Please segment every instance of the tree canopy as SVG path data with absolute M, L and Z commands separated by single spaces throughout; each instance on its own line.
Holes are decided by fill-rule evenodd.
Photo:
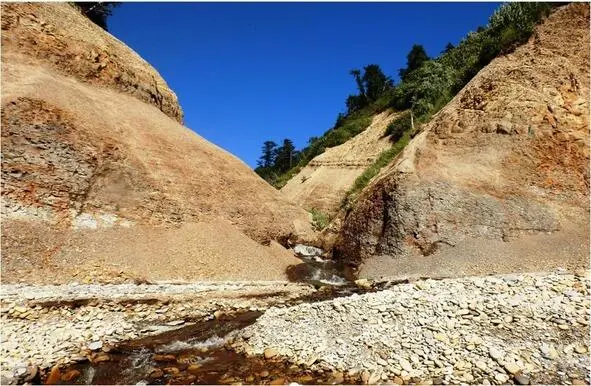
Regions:
M 299 161 L 300 152 L 296 150 L 292 140 L 286 138 L 282 141 L 282 145 L 278 146 L 274 141 L 264 141 L 262 148 L 262 154 L 257 163 L 257 167 L 255 170 L 259 175 L 270 183 L 273 183 L 280 174 L 284 173 L 294 166 Z
M 107 24 L 107 18 L 112 15 L 113 9 L 121 4 L 121 2 L 74 2 L 74 3 L 86 17 L 102 28 L 108 31 Z
M 421 65 L 430 59 L 425 50 L 423 46 L 419 44 L 414 44 L 407 56 L 407 67 L 399 70 L 400 78 L 404 81 L 408 75 L 409 75 L 415 70 L 421 67 Z

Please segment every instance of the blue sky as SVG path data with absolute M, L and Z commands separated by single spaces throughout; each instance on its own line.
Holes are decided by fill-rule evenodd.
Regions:
M 185 125 L 207 139 L 236 155 L 254 168 L 262 143 L 270 139 L 279 143 L 283 138 L 291 138 L 298 149 L 305 146 L 309 137 L 320 135 L 334 124 L 337 114 L 344 110 L 344 101 L 349 94 L 357 92 L 349 70 L 373 63 L 379 64 L 385 73 L 397 79 L 397 70 L 405 66 L 407 53 L 414 43 L 423 44 L 430 56 L 437 56 L 448 42 L 458 43 L 466 33 L 485 23 L 499 3 L 123 3 L 108 21 L 110 32 L 137 52 L 157 69 L 178 96 L 185 115 Z

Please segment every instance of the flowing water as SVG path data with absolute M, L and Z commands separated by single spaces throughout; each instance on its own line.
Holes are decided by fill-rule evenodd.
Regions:
M 288 363 L 279 358 L 266 359 L 261 356 L 248 357 L 232 350 L 224 338 L 231 331 L 243 328 L 256 321 L 262 313 L 253 311 L 240 314 L 225 314 L 217 319 L 203 321 L 161 334 L 119 344 L 108 353 L 98 353 L 88 362 L 76 364 L 44 377 L 43 382 L 49 384 L 286 384 L 294 382 L 301 384 L 312 384 L 359 383 L 359 379 L 351 379 L 346 376 L 319 371 L 315 371 Z M 290 267 L 287 272 L 289 280 L 307 282 L 319 288 L 315 293 L 304 298 L 296 299 L 294 303 L 319 301 L 369 291 L 357 287 L 352 283 L 353 271 L 344 269 L 333 262 L 316 256 L 302 258 L 303 263 Z

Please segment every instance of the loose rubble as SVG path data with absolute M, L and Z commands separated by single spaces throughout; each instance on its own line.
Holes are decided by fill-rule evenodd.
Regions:
M 417 281 L 412 283 L 359 281 L 359 288 L 386 290 L 313 303 L 301 303 L 305 297 L 319 292 L 310 286 L 286 282 L 131 285 L 2 286 L 0 299 L 3 336 L 1 367 L 2 384 L 37 381 L 41 372 L 46 379 L 75 380 L 81 372 L 63 365 L 86 361 L 95 364 L 113 361 L 113 348 L 122 341 L 131 341 L 188 326 L 197 321 L 220 319 L 236 311 L 267 310 L 254 324 L 216 339 L 217 343 L 275 365 L 271 375 L 264 375 L 264 361 L 258 365 L 259 370 L 250 381 L 284 383 L 323 379 L 332 384 L 344 383 L 443 384 L 524 384 L 547 383 L 582 384 L 588 382 L 589 354 L 588 340 L 590 279 L 582 274 L 574 275 L 563 272 L 541 275 L 517 275 Z M 148 379 L 185 376 L 188 383 L 197 365 L 179 364 L 186 359 L 176 356 L 177 367 L 168 366 L 169 352 L 154 354 L 154 362 L 163 364 Z M 228 382 L 242 379 L 233 372 Z M 180 348 L 183 342 L 170 342 Z M 182 368 L 177 375 L 170 372 Z
M 4 285 L 0 287 L 2 338 L 0 367 L 3 385 L 17 379 L 24 381 L 40 368 L 48 368 L 56 364 L 64 364 L 89 360 L 96 362 L 108 360 L 108 356 L 99 356 L 119 342 L 153 335 L 179 328 L 194 321 L 220 317 L 226 312 L 267 309 L 270 305 L 279 306 L 316 291 L 310 286 L 296 283 L 276 282 L 212 282 L 207 283 L 140 285 L 127 284 L 115 285 L 84 285 L 76 284 L 51 286 Z
M 361 383 L 391 382 L 396 383 L 422 382 L 428 384 L 468 383 L 485 384 L 572 383 L 589 380 L 588 328 L 589 320 L 589 278 L 563 273 L 543 275 L 518 275 L 498 277 L 471 277 L 436 281 L 428 280 L 399 285 L 388 290 L 281 309 L 271 308 L 252 325 L 234 334 L 234 348 L 252 355 L 279 355 L 296 364 L 307 364 L 312 370 L 319 369 L 345 372 L 350 376 L 357 376 Z

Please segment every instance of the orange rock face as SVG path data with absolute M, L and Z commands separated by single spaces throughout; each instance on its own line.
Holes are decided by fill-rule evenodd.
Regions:
M 568 265 L 584 262 L 588 256 L 589 132 L 589 4 L 572 4 L 558 9 L 538 27 L 529 42 L 507 55 L 498 57 L 476 75 L 455 98 L 432 119 L 382 175 L 364 190 L 354 210 L 346 218 L 335 249 L 335 257 L 355 263 L 376 255 L 372 262 L 366 261 L 372 275 L 389 265 L 388 274 L 430 273 L 430 266 L 455 267 L 445 275 L 484 271 L 543 268 L 561 264 Z M 462 259 L 463 263 L 453 266 L 454 262 Z
M 131 277 L 181 279 L 212 278 L 284 278 L 285 267 L 298 261 L 277 244 L 312 237 L 309 215 L 263 181 L 244 163 L 181 125 L 182 113 L 174 94 L 155 70 L 128 47 L 88 20 L 69 4 L 2 4 L 2 236 L 3 280 L 60 281 Z

